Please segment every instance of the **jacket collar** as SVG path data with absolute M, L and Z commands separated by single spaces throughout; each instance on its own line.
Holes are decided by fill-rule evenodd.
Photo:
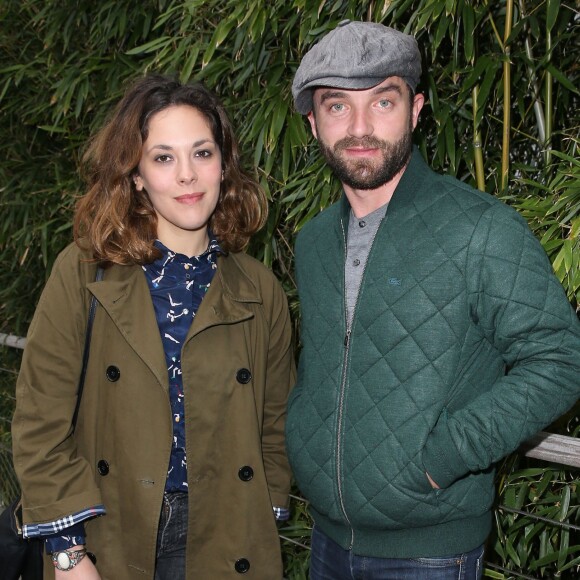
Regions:
M 240 259 L 239 255 L 231 253 L 226 255 L 220 255 L 218 258 L 217 278 L 221 281 L 223 291 L 231 300 L 242 303 L 262 303 L 262 297 L 258 288 L 250 277 L 246 273 Z
M 113 265 L 105 270 L 103 281 L 89 283 L 87 287 L 97 299 L 99 303 L 122 335 L 146 366 L 148 366 L 162 386 L 167 389 L 167 372 L 165 358 L 160 335 L 147 282 L 140 266 L 117 266 Z
M 212 326 L 233 324 L 253 317 L 253 311 L 245 305 L 252 303 L 262 304 L 262 298 L 258 289 L 245 272 L 236 254 L 219 255 L 217 272 L 208 291 L 201 304 L 188 335 L 186 342 L 204 330 Z

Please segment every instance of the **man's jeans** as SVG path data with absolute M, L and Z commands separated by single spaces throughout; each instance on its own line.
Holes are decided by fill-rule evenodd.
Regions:
M 155 580 L 185 580 L 185 563 L 188 509 L 188 493 L 175 492 L 164 495 L 163 505 L 160 518 L 157 541 L 157 550 Z
M 312 533 L 310 575 L 310 580 L 478 580 L 482 579 L 483 563 L 483 545 L 467 553 L 444 557 L 428 558 L 398 559 L 366 557 L 353 555 L 351 551 L 343 549 L 315 527 Z

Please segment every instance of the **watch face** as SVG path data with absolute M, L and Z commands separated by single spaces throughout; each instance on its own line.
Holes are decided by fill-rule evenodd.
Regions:
M 66 570 L 70 567 L 71 563 L 71 561 L 69 555 L 65 552 L 60 552 L 57 556 L 57 562 L 59 566 L 62 570 Z

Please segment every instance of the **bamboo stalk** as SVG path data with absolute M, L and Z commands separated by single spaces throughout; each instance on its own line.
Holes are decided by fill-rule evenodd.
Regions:
M 551 159 L 551 142 L 553 122 L 553 77 L 549 70 L 546 68 L 545 77 L 545 92 L 544 107 L 545 129 L 545 160 L 547 166 L 550 163 Z M 551 62 L 552 42 L 551 30 L 549 27 L 548 19 L 546 19 L 546 45 L 547 63 Z M 549 10 L 550 3 L 548 0 L 546 10 Z
M 530 80 L 530 86 L 533 92 L 533 107 L 536 120 L 539 142 L 544 144 L 546 140 L 545 118 L 540 98 L 540 89 L 538 85 L 537 76 L 532 66 L 528 65 L 527 67 Z M 526 54 L 531 63 L 534 59 L 531 42 L 531 33 L 529 25 L 525 26 L 526 35 L 524 45 L 525 46 Z M 523 19 L 526 14 L 524 0 L 519 0 L 520 14 Z
M 504 35 L 504 51 L 503 74 L 503 127 L 502 150 L 501 191 L 505 191 L 507 189 L 509 173 L 509 159 L 511 116 L 511 77 L 510 48 L 508 41 L 512 29 L 513 11 L 513 0 L 506 0 L 506 9 Z
M 477 120 L 477 114 L 479 109 L 478 98 L 478 92 L 479 88 L 477 84 L 472 88 L 473 130 L 473 138 L 474 156 L 476 179 L 477 186 L 481 191 L 485 191 L 485 180 L 483 158 L 483 154 L 481 134 Z

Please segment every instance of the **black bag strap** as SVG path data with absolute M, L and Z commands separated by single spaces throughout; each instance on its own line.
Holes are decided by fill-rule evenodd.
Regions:
M 91 298 L 85 337 L 85 341 L 83 353 L 82 367 L 77 390 L 77 399 L 75 409 L 72 420 L 72 430 L 75 430 L 82 397 L 90 350 L 90 345 L 93 325 L 97 302 L 94 294 Z M 100 265 L 96 272 L 95 281 L 100 281 L 103 277 L 104 270 Z

